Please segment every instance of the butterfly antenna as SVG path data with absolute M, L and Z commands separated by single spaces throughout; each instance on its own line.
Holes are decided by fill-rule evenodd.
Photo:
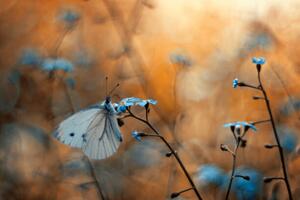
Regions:
M 114 90 L 120 86 L 120 84 L 118 82 L 114 87 L 109 93 L 108 95 L 110 96 Z
M 107 92 L 108 90 L 108 77 L 106 75 L 105 80 L 105 89 L 106 87 L 105 91 L 105 95 L 108 96 Z

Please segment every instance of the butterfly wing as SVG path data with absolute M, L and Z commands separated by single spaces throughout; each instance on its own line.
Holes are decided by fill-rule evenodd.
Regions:
M 104 159 L 110 156 L 116 152 L 122 140 L 122 137 L 118 125 L 116 117 L 116 112 L 107 107 L 106 103 L 105 106 L 102 105 L 98 106 L 94 106 L 84 110 L 78 112 L 68 118 L 61 123 L 58 128 L 54 135 L 57 139 L 63 143 L 73 147 L 81 148 L 88 157 L 92 159 Z
M 78 112 L 68 118 L 59 124 L 59 126 L 53 136 L 63 143 L 73 147 L 82 148 L 82 147 L 84 143 L 84 137 L 87 132 L 89 126 L 93 121 L 101 109 L 98 105 L 98 107 L 95 106 Z
M 104 159 L 114 154 L 117 150 L 122 140 L 121 134 L 117 123 L 116 114 L 107 110 L 108 109 L 102 109 L 95 118 L 90 124 L 87 131 L 86 140 L 82 148 L 86 155 L 93 159 Z

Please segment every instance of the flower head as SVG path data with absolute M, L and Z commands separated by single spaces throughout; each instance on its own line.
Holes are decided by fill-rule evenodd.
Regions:
M 239 82 L 238 78 L 235 78 L 232 83 L 233 88 L 237 88 Z
M 265 58 L 261 57 L 258 58 L 254 57 L 253 56 L 252 61 L 253 63 L 258 65 L 262 65 L 265 64 L 266 61 Z
M 285 152 L 289 153 L 293 152 L 296 148 L 297 144 L 297 137 L 293 130 L 287 127 L 283 126 L 279 126 L 278 128 L 280 143 Z
M 41 62 L 42 61 L 42 57 L 39 52 L 35 49 L 29 48 L 23 50 L 19 60 L 22 65 L 39 65 Z
M 210 185 L 220 186 L 223 184 L 224 180 L 226 177 L 225 173 L 222 169 L 215 165 L 211 164 L 207 164 L 200 166 L 200 168 L 198 170 L 198 176 L 197 176 L 199 180 L 203 186 Z
M 234 122 L 232 123 L 228 123 L 224 124 L 224 127 L 230 127 L 235 126 L 236 127 L 237 126 L 248 127 L 254 130 L 255 131 L 257 131 L 256 127 L 252 124 L 247 122 Z
M 170 61 L 175 64 L 178 64 L 184 66 L 191 66 L 192 64 L 192 62 L 189 57 L 183 54 L 173 53 L 170 56 Z
M 64 9 L 64 11 L 63 9 L 59 15 L 59 19 L 65 23 L 66 25 L 71 26 L 75 24 L 80 18 L 80 14 L 74 10 L 70 9 Z
M 136 131 L 132 131 L 132 133 L 131 133 L 133 138 L 137 140 L 138 141 L 142 141 L 140 133 L 135 130 Z
M 157 103 L 157 101 L 152 99 L 148 99 L 144 100 L 139 98 L 133 97 L 128 97 L 130 98 L 125 98 L 121 100 L 121 104 L 128 107 L 128 106 L 132 106 L 137 105 L 143 107 L 144 107 L 148 104 L 156 105 Z
M 47 71 L 60 70 L 64 70 L 62 71 L 68 72 L 73 71 L 73 64 L 67 60 L 62 58 L 55 59 L 49 58 L 48 58 L 44 60 L 42 64 L 42 70 Z
M 232 123 L 228 123 L 224 124 L 224 127 L 230 127 L 231 131 L 234 132 L 236 131 L 241 132 L 241 130 L 239 129 L 243 128 L 245 133 L 249 128 L 255 131 L 257 131 L 257 129 L 253 124 L 246 122 L 234 122 Z

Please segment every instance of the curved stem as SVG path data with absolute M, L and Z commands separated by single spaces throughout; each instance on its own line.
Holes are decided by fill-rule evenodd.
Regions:
M 278 146 L 278 150 L 280 155 L 280 159 L 282 167 L 284 178 L 285 184 L 288 192 L 289 200 L 293 200 L 292 194 L 288 178 L 286 166 L 284 156 L 283 150 L 281 145 L 275 124 L 274 118 L 271 109 L 270 102 L 267 95 L 265 90 L 262 84 L 261 79 L 260 73 L 258 71 L 258 80 L 260 85 L 261 91 L 263 94 L 265 102 L 268 111 L 269 117 L 270 115 L 270 120 L 275 138 Z
M 174 156 L 176 160 L 180 166 L 189 182 L 192 187 L 192 188 L 195 193 L 195 194 L 199 200 L 202 200 L 202 198 L 196 187 L 194 183 L 185 166 L 177 153 L 167 141 L 164 137 L 159 134 L 158 130 L 155 129 L 150 122 L 139 117 L 133 114 L 130 110 L 131 109 L 127 109 L 127 110 L 132 117 L 146 124 L 156 135 L 156 136 L 160 138 L 168 148 L 170 151 Z M 154 134 L 153 136 L 155 136 Z
M 237 151 L 239 147 L 241 139 L 239 138 L 235 141 L 237 141 L 236 144 L 234 151 L 232 155 L 233 157 L 232 170 L 229 184 L 227 190 L 226 194 L 226 198 L 224 199 L 228 200 L 231 188 L 235 173 L 236 165 L 236 161 Z

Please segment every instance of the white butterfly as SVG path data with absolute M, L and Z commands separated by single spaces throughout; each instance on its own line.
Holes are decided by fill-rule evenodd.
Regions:
M 107 97 L 105 101 L 101 104 L 96 105 L 80 111 L 74 114 L 60 123 L 57 129 L 54 134 L 57 139 L 63 143 L 76 148 L 81 148 L 88 157 L 92 159 L 104 159 L 114 154 L 117 150 L 122 140 L 122 136 L 119 129 L 116 116 L 117 114 L 111 102 L 110 97 Z

